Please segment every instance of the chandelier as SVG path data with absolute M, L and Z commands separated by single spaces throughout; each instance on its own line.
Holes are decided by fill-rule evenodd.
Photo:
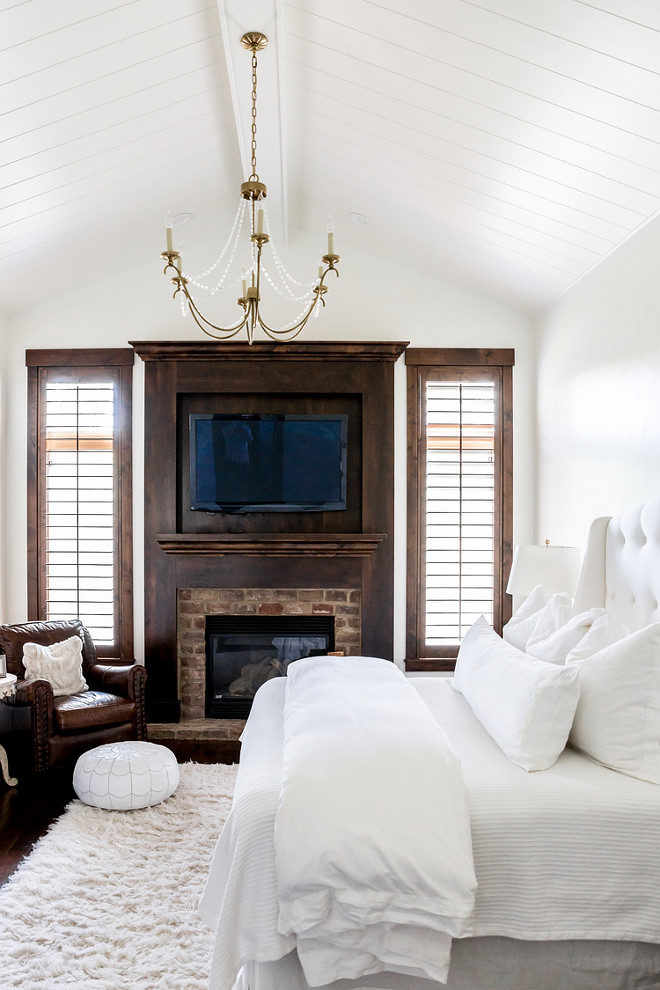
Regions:
M 341 258 L 334 251 L 332 224 L 329 225 L 327 251 L 318 270 L 318 278 L 307 284 L 298 282 L 286 271 L 273 243 L 265 203 L 268 188 L 261 182 L 257 169 L 257 52 L 267 47 L 268 39 L 260 32 L 247 32 L 241 39 L 242 47 L 252 52 L 251 175 L 241 184 L 238 207 L 228 239 L 219 257 L 204 273 L 194 276 L 183 271 L 181 253 L 173 248 L 171 219 L 166 222 L 167 249 L 160 255 L 166 262 L 163 274 L 170 274 L 175 289 L 173 299 L 179 294 L 183 313 L 189 312 L 202 331 L 217 340 L 231 339 L 245 329 L 250 344 L 258 328 L 273 340 L 291 340 L 300 333 L 313 313 L 317 315 L 325 301 L 324 297 L 327 292 L 326 278 L 331 271 L 338 277 L 337 265 Z M 216 325 L 202 315 L 198 304 L 213 296 L 221 289 L 229 289 L 240 285 L 242 293 L 236 302 L 243 312 L 238 322 L 226 327 Z M 281 327 L 269 326 L 260 313 L 261 292 L 264 281 L 288 300 L 302 304 L 302 308 L 290 323 Z M 235 261 L 241 236 L 246 226 L 249 233 L 249 260 L 237 278 Z M 262 255 L 265 246 L 271 247 L 272 267 L 268 268 Z M 217 270 L 222 273 L 212 285 Z

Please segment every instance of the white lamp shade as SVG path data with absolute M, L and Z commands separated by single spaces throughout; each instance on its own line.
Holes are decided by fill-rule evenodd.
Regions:
M 548 596 L 560 592 L 565 592 L 574 597 L 580 573 L 580 553 L 577 547 L 523 545 L 516 547 L 506 592 L 515 595 L 527 596 L 537 585 L 541 585 Z

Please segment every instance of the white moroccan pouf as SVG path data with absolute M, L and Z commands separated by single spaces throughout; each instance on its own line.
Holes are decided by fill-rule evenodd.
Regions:
M 79 799 L 86 804 L 108 810 L 131 810 L 149 807 L 161 802 L 173 794 L 179 782 L 179 768 L 174 754 L 165 746 L 143 741 L 124 741 L 99 746 L 82 754 L 75 766 L 73 777 L 73 787 Z

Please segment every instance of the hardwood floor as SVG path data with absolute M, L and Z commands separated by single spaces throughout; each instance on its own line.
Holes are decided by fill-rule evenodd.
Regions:
M 50 824 L 62 814 L 66 806 L 74 796 L 71 780 L 72 776 L 71 770 L 54 770 L 37 778 L 29 775 L 21 777 L 17 786 L 12 788 L 6 786 L 0 777 L 0 886 L 5 882 L 23 858 L 29 854 L 35 842 L 47 831 Z

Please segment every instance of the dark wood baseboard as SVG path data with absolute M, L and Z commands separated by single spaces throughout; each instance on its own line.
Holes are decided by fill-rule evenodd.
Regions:
M 212 763 L 235 764 L 239 762 L 241 744 L 239 740 L 225 739 L 201 739 L 197 740 L 172 738 L 161 742 L 176 754 L 178 763 L 192 762 L 214 764 Z

